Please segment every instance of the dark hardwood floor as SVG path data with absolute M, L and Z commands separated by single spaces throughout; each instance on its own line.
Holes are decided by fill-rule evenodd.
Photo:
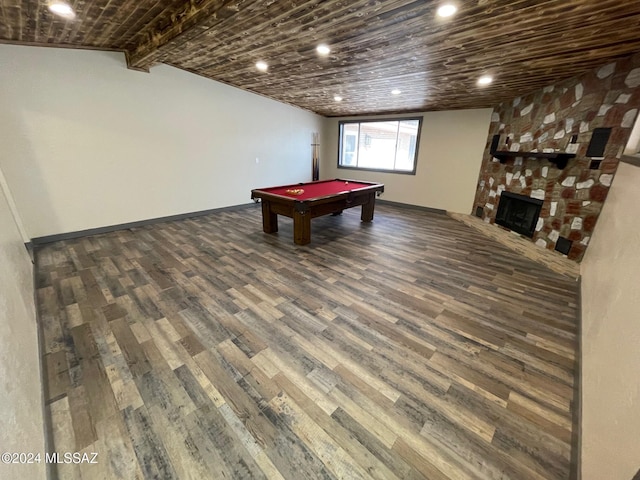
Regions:
M 303 479 L 569 479 L 571 467 L 572 409 L 577 322 L 576 317 L 577 282 L 527 259 L 448 216 L 378 204 L 372 225 L 359 223 L 360 208 L 312 220 L 312 244 L 302 247 L 292 244 L 292 220 L 281 217 L 279 234 L 262 234 L 259 204 L 243 209 L 46 245 L 37 249 L 37 300 L 44 341 L 45 391 L 53 452 L 98 452 L 97 464 L 60 464 L 51 467 L 58 478 Z

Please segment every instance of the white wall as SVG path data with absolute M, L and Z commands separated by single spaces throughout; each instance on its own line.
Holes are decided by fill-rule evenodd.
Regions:
M 323 117 L 164 65 L 153 68 L 150 74 L 127 70 L 124 55 L 119 53 L 4 45 L 0 45 L 0 140 L 3 154 L 0 161 L 30 238 L 251 202 L 249 191 L 253 188 L 310 180 L 312 132 L 321 130 Z
M 323 135 L 321 158 L 321 178 L 349 178 L 385 183 L 385 192 L 381 198 L 386 200 L 468 214 L 471 213 L 481 164 L 490 124 L 492 109 L 427 112 L 410 116 L 422 115 L 423 119 L 416 175 L 371 172 L 337 168 L 338 146 L 339 137 L 338 122 L 348 118 L 333 118 L 325 120 Z
M 632 155 L 640 153 L 640 114 L 636 119 L 633 128 L 626 146 L 625 145 L 624 154 L 628 155 Z
M 27 452 L 40 453 L 44 463 L 44 428 L 41 379 L 33 289 L 32 264 L 9 206 L 4 184 L 0 191 L 0 452 Z M 11 464 L 7 465 L 0 463 L 0 478 L 45 478 L 45 467 L 43 463 L 29 465 Z M 2 185 L 2 173 L 0 169 L 0 185 Z
M 637 208 L 640 203 L 640 168 L 625 164 L 620 164 L 585 257 L 581 265 L 582 285 L 582 414 L 582 480 L 630 480 L 640 468 L 640 227 Z

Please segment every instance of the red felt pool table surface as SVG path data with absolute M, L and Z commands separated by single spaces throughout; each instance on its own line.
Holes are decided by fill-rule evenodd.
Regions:
M 369 183 L 364 183 L 351 180 L 334 179 L 323 181 L 297 184 L 282 186 L 258 189 L 264 192 L 290 197 L 296 200 L 302 201 L 353 191 L 362 188 L 367 188 L 372 185 Z M 304 190 L 299 194 L 287 192 L 289 190 Z
M 293 218 L 294 228 L 294 243 L 304 246 L 310 242 L 311 230 L 310 222 L 312 218 L 330 214 L 339 214 L 345 209 L 362 205 L 361 221 L 366 223 L 371 222 L 374 214 L 375 196 L 381 194 L 384 190 L 384 184 L 343 179 L 334 179 L 251 190 L 251 198 L 262 203 L 263 229 L 264 233 L 274 233 L 278 231 L 278 215 Z

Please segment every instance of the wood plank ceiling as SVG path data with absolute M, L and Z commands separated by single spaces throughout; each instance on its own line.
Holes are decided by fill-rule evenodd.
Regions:
M 34 45 L 47 45 L 125 51 L 129 67 L 146 71 L 160 62 L 327 116 L 336 116 L 488 107 L 573 76 L 618 57 L 640 51 L 640 0 L 453 0 L 460 10 L 451 19 L 438 19 L 436 11 L 443 1 L 413 0 L 77 0 L 70 2 L 77 16 L 68 21 L 49 12 L 46 0 L 0 0 L 0 42 Z M 485 88 L 475 83 L 482 74 L 491 74 L 495 81 Z M 314 49 L 322 42 L 331 47 L 331 53 L 323 59 Z M 269 64 L 267 72 L 259 72 L 254 65 L 259 59 Z M 391 96 L 391 89 L 398 89 L 403 93 Z M 344 100 L 335 102 L 336 94 Z

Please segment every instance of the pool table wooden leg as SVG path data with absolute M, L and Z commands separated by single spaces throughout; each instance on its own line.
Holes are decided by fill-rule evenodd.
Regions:
M 374 214 L 375 200 L 375 194 L 371 194 L 371 195 L 367 203 L 362 204 L 361 219 L 362 222 L 371 222 L 373 218 Z
M 295 211 L 293 216 L 294 230 L 294 243 L 298 245 L 305 245 L 310 243 L 311 239 L 311 216 L 307 213 L 302 213 Z
M 274 233 L 278 231 L 278 227 L 277 214 L 273 213 L 269 202 L 262 201 L 263 232 L 268 233 Z

